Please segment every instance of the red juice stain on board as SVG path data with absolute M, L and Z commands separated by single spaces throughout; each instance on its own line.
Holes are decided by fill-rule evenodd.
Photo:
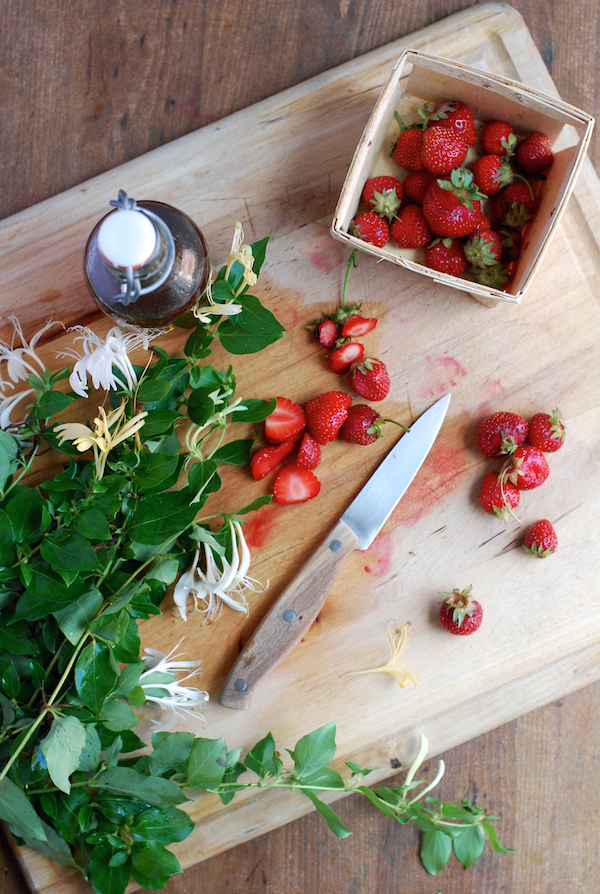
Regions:
M 387 534 L 380 534 L 367 552 L 368 563 L 364 567 L 364 571 L 377 577 L 386 575 L 393 568 L 393 540 L 389 533 Z
M 440 501 L 444 501 L 458 487 L 469 472 L 468 456 L 461 444 L 457 442 L 453 432 L 452 437 L 442 435 L 436 442 L 414 480 L 393 513 L 391 518 L 396 525 L 402 523 L 412 526 Z
M 461 380 L 467 376 L 467 371 L 456 359 L 445 355 L 434 357 L 428 355 L 425 359 L 426 364 L 425 373 L 425 380 L 420 392 L 420 398 L 431 398 L 445 394 L 449 389 L 457 386 Z
M 344 252 L 342 246 L 338 243 L 334 242 L 329 233 L 323 233 L 315 236 L 312 240 L 312 246 L 309 252 L 308 256 L 311 263 L 315 268 L 324 273 L 329 273 L 337 267 L 344 263 Z
M 260 549 L 265 547 L 268 543 L 276 523 L 276 507 L 271 508 L 264 508 L 253 514 L 253 517 L 246 521 L 243 526 L 243 530 L 247 545 L 251 549 Z

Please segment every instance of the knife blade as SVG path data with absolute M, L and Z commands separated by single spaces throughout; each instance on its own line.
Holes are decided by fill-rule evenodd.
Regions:
M 248 709 L 255 685 L 292 650 L 307 632 L 324 604 L 341 564 L 349 552 L 369 547 L 410 485 L 428 454 L 444 421 L 450 400 L 448 393 L 428 409 L 396 443 L 343 514 L 337 523 L 301 570 L 277 599 L 249 639 L 233 665 L 220 693 L 219 700 L 223 706 L 235 709 Z

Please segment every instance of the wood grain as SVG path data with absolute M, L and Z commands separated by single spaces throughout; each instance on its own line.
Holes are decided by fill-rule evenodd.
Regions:
M 64 3 L 10 5 L 0 24 L 6 85 L 2 123 L 1 216 L 7 216 L 257 100 L 467 6 L 463 3 L 359 2 L 245 5 L 227 0 L 210 10 L 199 4 L 83 3 L 66 15 Z M 520 849 L 515 857 L 489 856 L 466 875 L 455 867 L 438 880 L 426 879 L 415 855 L 416 838 L 352 798 L 340 805 L 344 820 L 357 832 L 351 842 L 335 842 L 324 835 L 318 817 L 308 817 L 202 864 L 169 883 L 169 892 L 222 891 L 310 892 L 337 888 L 365 892 L 402 880 L 407 890 L 458 892 L 556 892 L 586 890 L 595 879 L 599 853 L 597 832 L 585 817 L 599 813 L 596 790 L 581 780 L 598 778 L 597 751 L 588 744 L 597 741 L 600 691 L 596 684 L 444 755 L 449 766 L 443 797 L 470 795 L 503 814 L 502 839 Z M 595 65 L 598 10 L 594 3 L 513 3 L 522 11 L 563 98 L 597 115 L 599 87 Z M 3 892 L 23 891 L 23 882 L 9 852 Z M 593 658 L 582 654 L 575 675 L 585 679 L 586 661 L 593 667 Z M 599 162 L 597 133 L 590 156 Z M 587 797 L 584 817 L 574 806 Z M 521 396 L 530 387 L 524 375 Z

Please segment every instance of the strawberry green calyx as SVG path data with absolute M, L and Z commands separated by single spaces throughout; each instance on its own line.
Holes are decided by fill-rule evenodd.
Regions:
M 499 256 L 494 243 L 480 235 L 476 235 L 465 243 L 464 248 L 465 258 L 474 266 L 478 268 L 485 268 L 490 267 L 498 262 Z
M 565 429 L 566 429 L 563 416 L 558 408 L 552 408 L 548 421 L 550 428 L 550 433 L 551 437 L 561 441 L 565 439 Z
M 509 228 L 517 229 L 523 226 L 533 218 L 533 214 L 527 210 L 525 204 L 515 202 L 509 207 L 504 216 L 504 222 Z
M 457 587 L 450 593 L 445 592 L 440 595 L 446 597 L 441 604 L 447 604 L 452 610 L 452 620 L 458 627 L 462 627 L 465 619 L 472 616 L 476 608 L 474 602 L 469 598 L 472 590 L 472 584 L 460 591 Z
M 473 202 L 476 200 L 483 200 L 487 199 L 487 195 L 479 190 L 475 182 L 472 172 L 463 166 L 452 169 L 449 180 L 438 179 L 437 182 L 440 187 L 445 190 L 454 193 L 469 210 L 473 210 Z
M 420 130 L 426 126 L 426 120 L 422 123 L 412 124 L 408 125 L 403 122 L 399 115 L 398 111 L 394 111 L 394 117 L 400 129 L 401 133 L 406 130 Z
M 371 209 L 377 213 L 390 219 L 394 218 L 401 204 L 401 200 L 397 196 L 395 190 L 391 189 L 383 189 L 381 192 L 375 191 L 371 203 Z
M 499 262 L 485 268 L 473 267 L 471 269 L 476 281 L 480 284 L 493 288 L 497 288 L 501 289 L 510 279 L 510 271 Z

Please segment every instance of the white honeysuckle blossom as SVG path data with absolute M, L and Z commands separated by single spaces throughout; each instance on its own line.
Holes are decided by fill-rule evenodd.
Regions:
M 216 412 L 202 425 L 191 424 L 186 433 L 186 448 L 189 456 L 202 458 L 201 446 L 200 442 L 204 439 L 206 430 L 215 426 L 225 426 L 227 422 L 227 416 L 236 411 L 240 412 L 246 409 L 242 398 L 236 398 L 228 404 L 228 398 L 235 393 L 232 389 L 217 389 L 208 395 L 215 405 Z
M 15 424 L 11 419 L 11 414 L 17 405 L 29 395 L 35 394 L 35 389 L 29 388 L 6 394 L 6 388 L 14 389 L 16 384 L 27 381 L 31 374 L 38 376 L 43 375 L 47 368 L 36 352 L 35 348 L 43 335 L 54 325 L 64 325 L 54 321 L 49 321 L 37 331 L 29 342 L 25 339 L 20 322 L 17 317 L 12 316 L 8 317 L 14 328 L 13 338 L 11 344 L 0 340 L 0 364 L 5 363 L 10 381 L 4 380 L 0 374 L 0 428 L 7 431 Z M 20 341 L 20 345 L 15 345 L 16 335 Z
M 20 401 L 30 395 L 35 393 L 34 389 L 29 388 L 15 393 L 0 399 L 0 429 L 5 430 L 10 430 L 15 424 L 11 419 L 11 413 Z
M 137 384 L 137 377 L 128 355 L 132 351 L 141 347 L 148 351 L 150 341 L 160 335 L 164 330 L 146 330 L 133 326 L 125 328 L 117 326 L 112 327 L 103 339 L 87 327 L 76 326 L 69 330 L 81 333 L 73 340 L 82 342 L 82 353 L 72 350 L 62 352 L 60 356 L 68 357 L 76 361 L 69 379 L 70 386 L 75 393 L 84 398 L 88 396 L 88 374 L 95 389 L 115 390 L 124 389 L 133 392 Z
M 146 702 L 157 706 L 168 714 L 166 721 L 153 720 L 152 723 L 164 730 L 170 729 L 178 716 L 183 718 L 187 715 L 204 721 L 204 716 L 199 710 L 210 699 L 207 692 L 183 684 L 202 673 L 200 669 L 201 660 L 181 660 L 176 651 L 181 644 L 182 640 L 167 655 L 152 648 L 145 648 L 144 652 L 147 656 L 144 670 L 140 676 L 139 684 L 144 692 Z M 176 680 L 177 673 L 184 670 L 189 671 L 182 679 Z
M 244 234 L 241 222 L 236 222 L 235 226 L 233 239 L 224 279 L 228 278 L 231 268 L 236 261 L 242 264 L 244 270 L 243 277 L 243 281 L 240 289 L 247 285 L 251 286 L 255 284 L 257 280 L 257 276 L 252 269 L 254 260 L 251 246 L 244 243 Z
M 247 613 L 248 605 L 245 593 L 247 589 L 253 592 L 262 591 L 269 585 L 264 586 L 248 576 L 251 556 L 239 522 L 235 520 L 229 522 L 232 538 L 232 550 L 231 563 L 221 556 L 219 566 L 208 543 L 198 544 L 191 567 L 181 576 L 174 589 L 173 599 L 183 620 L 187 621 L 188 603 L 193 600 L 193 610 L 201 613 L 206 621 L 213 621 L 220 615 L 224 604 L 236 611 Z M 206 566 L 204 571 L 199 567 L 202 547 Z
M 56 426 L 54 430 L 59 437 L 59 445 L 68 440 L 72 442 L 78 451 L 85 452 L 91 449 L 93 452 L 98 480 L 103 477 L 106 463 L 110 450 L 140 430 L 148 413 L 145 411 L 138 414 L 129 420 L 124 420 L 126 401 L 124 399 L 119 406 L 107 414 L 103 407 L 98 408 L 99 416 L 94 419 L 94 430 L 79 422 L 62 423 Z
M 209 280 L 205 294 L 207 303 L 201 306 L 195 306 L 193 309 L 193 315 L 201 322 L 208 325 L 214 322 L 209 315 L 218 315 L 233 316 L 239 314 L 243 309 L 241 305 L 229 302 L 216 303 L 212 296 L 211 282 Z

